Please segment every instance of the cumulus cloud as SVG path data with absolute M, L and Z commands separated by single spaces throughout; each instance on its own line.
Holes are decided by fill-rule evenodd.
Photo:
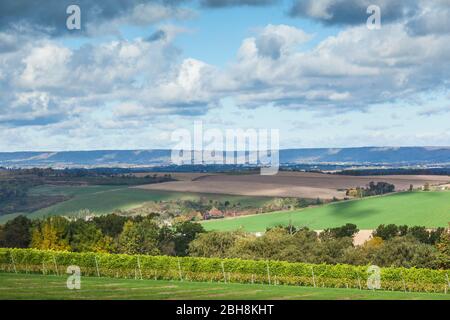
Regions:
M 365 24 L 368 16 L 367 9 L 370 5 L 376 5 L 380 7 L 382 16 L 384 22 L 389 22 L 401 20 L 418 12 L 419 6 L 418 0 L 296 0 L 289 13 L 293 16 L 312 18 L 320 21 L 326 24 L 339 24 L 350 25 Z
M 450 2 L 447 0 L 433 0 L 431 1 L 423 1 L 421 6 L 421 10 L 413 17 L 407 21 L 407 27 L 409 31 L 412 35 L 421 36 L 429 34 L 441 34 L 450 33 Z
M 112 105 L 117 105 L 114 114 L 119 117 L 146 116 L 155 116 L 163 114 L 204 114 L 215 98 L 207 86 L 214 68 L 194 59 L 180 60 L 180 51 L 169 41 L 173 32 L 170 28 L 163 28 L 166 36 L 160 41 L 148 41 L 144 39 L 126 40 L 115 40 L 94 45 L 87 44 L 77 49 L 70 49 L 52 40 L 42 39 L 30 42 L 14 52 L 0 54 L 0 112 L 0 122 L 15 126 L 45 124 L 58 122 L 64 119 L 80 117 L 87 113 L 105 111 Z
M 192 57 L 183 57 L 179 48 L 174 45 L 174 40 L 180 33 L 189 32 L 177 26 L 160 23 L 151 35 L 144 38 L 90 41 L 80 47 L 72 48 L 55 38 L 68 30 L 58 30 L 61 18 L 65 27 L 65 9 L 59 12 L 60 1 L 55 1 L 48 12 L 36 12 L 20 1 L 24 9 L 20 15 L 9 2 L 0 2 L 0 122 L 3 136 L 14 134 L 25 145 L 32 145 L 46 137 L 34 133 L 44 128 L 48 136 L 54 137 L 51 146 L 65 145 L 67 140 L 59 139 L 59 135 L 75 137 L 92 148 L 108 145 L 99 136 L 106 132 L 110 133 L 109 139 L 126 142 L 121 135 L 124 129 L 130 135 L 141 136 L 140 129 L 149 123 L 156 129 L 161 122 L 204 115 L 221 104 L 224 99 L 234 101 L 239 107 L 250 108 L 273 106 L 290 110 L 313 109 L 323 115 L 334 115 L 343 111 L 364 110 L 370 107 L 393 102 L 410 102 L 423 93 L 432 93 L 449 87 L 450 67 L 447 62 L 450 52 L 450 35 L 445 18 L 448 13 L 446 0 L 413 1 L 371 1 L 381 5 L 384 24 L 382 32 L 372 32 L 365 27 L 366 9 L 370 1 L 305 0 L 298 2 L 291 13 L 296 16 L 312 18 L 328 24 L 346 24 L 336 35 L 317 40 L 302 29 L 287 25 L 268 25 L 256 30 L 252 36 L 243 39 L 234 59 L 221 68 Z M 86 34 L 91 36 L 111 32 L 123 24 L 148 25 L 170 18 L 183 19 L 189 17 L 191 12 L 171 3 L 139 0 L 127 1 L 113 0 L 99 3 L 89 11 L 99 20 L 84 19 Z M 221 1 L 205 0 L 202 5 L 210 7 L 267 4 L 273 1 Z M 418 116 L 446 114 L 447 108 L 419 110 Z M 81 5 L 94 6 L 93 2 L 81 1 Z M 438 13 L 442 19 L 432 19 Z M 113 8 L 106 7 L 106 2 L 112 4 Z
M 279 0 L 200 0 L 201 5 L 205 7 L 214 8 L 230 7 L 235 6 L 263 6 L 267 5 L 272 4 L 278 1 Z
M 450 33 L 450 2 L 447 0 L 295 0 L 290 10 L 290 15 L 296 17 L 307 18 L 319 21 L 327 25 L 362 25 L 366 23 L 368 17 L 367 8 L 371 5 L 376 5 L 380 7 L 381 11 L 381 19 L 383 24 L 396 22 L 406 24 L 408 32 L 412 35 L 419 36 L 430 34 L 437 34 Z
M 447 85 L 450 77 L 450 67 L 445 62 L 450 53 L 450 49 L 447 44 L 450 40 L 449 35 L 415 37 L 411 36 L 402 24 L 393 24 L 384 27 L 384 33 L 374 33 L 364 27 L 353 27 L 345 29 L 335 36 L 326 38 L 311 50 L 301 50 L 287 40 L 268 41 L 265 39 L 280 39 L 280 33 L 287 39 L 293 39 L 292 27 L 268 26 L 255 37 L 245 39 L 240 47 L 237 60 L 229 72 L 228 84 L 235 90 L 235 97 L 240 105 L 251 107 L 267 104 L 290 108 L 320 107 L 324 110 L 335 109 L 345 110 L 362 109 L 375 104 L 413 99 L 417 94 L 443 88 Z
M 100 1 L 82 0 L 75 1 L 81 10 L 81 30 L 68 30 L 66 27 L 66 22 L 68 15 L 66 11 L 69 5 L 75 4 L 70 0 L 48 0 L 43 4 L 36 1 L 22 0 L 17 0 L 13 1 L 0 1 L 0 31 L 21 29 L 25 28 L 40 32 L 52 36 L 56 36 L 72 34 L 77 35 L 89 35 L 108 32 L 117 32 L 117 28 L 121 25 L 126 24 L 143 26 L 156 23 L 170 18 L 181 19 L 186 19 L 193 15 L 192 11 L 178 6 L 176 1 L 152 0 L 131 0 L 127 1 L 117 0 L 104 0 Z
M 286 53 L 295 46 L 301 43 L 308 41 L 311 37 L 302 30 L 286 25 L 267 25 L 255 40 L 255 45 L 259 54 L 264 57 L 269 57 L 276 60 Z

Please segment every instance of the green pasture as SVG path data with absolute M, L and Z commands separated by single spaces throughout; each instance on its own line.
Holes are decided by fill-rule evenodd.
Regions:
M 52 186 L 46 185 L 33 188 L 29 194 L 34 196 L 45 195 L 65 195 L 71 197 L 71 199 L 34 212 L 26 215 L 30 218 L 37 218 L 56 215 L 72 215 L 77 213 L 82 210 L 88 210 L 94 214 L 107 214 L 117 210 L 128 210 L 136 208 L 142 205 L 146 202 L 155 201 L 184 200 L 198 200 L 201 198 L 208 200 L 223 202 L 227 200 L 233 204 L 238 204 L 242 208 L 250 207 L 258 209 L 273 198 L 226 195 L 216 194 L 203 194 L 150 190 L 134 188 L 130 188 L 126 186 Z M 4 223 L 20 214 L 20 213 L 0 216 L 0 223 Z
M 207 221 L 202 224 L 208 230 L 217 230 L 221 231 L 241 229 L 251 232 L 259 232 L 264 231 L 269 227 L 280 225 L 306 226 L 315 230 L 341 226 L 350 223 L 356 224 L 361 229 L 373 229 L 381 224 L 414 225 L 430 227 L 446 227 L 450 221 L 450 192 L 446 191 L 436 192 L 418 192 L 406 192 L 357 200 L 344 201 L 321 206 L 297 210 L 256 215 L 234 218 Z

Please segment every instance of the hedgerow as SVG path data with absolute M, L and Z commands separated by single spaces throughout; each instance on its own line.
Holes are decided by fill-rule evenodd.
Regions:
M 79 253 L 55 251 L 45 251 L 33 249 L 10 249 L 0 248 L 0 271 L 22 273 L 65 274 L 68 266 L 75 265 L 80 267 L 82 275 L 87 276 L 116 277 L 125 278 L 200 281 L 209 281 L 243 283 L 261 283 L 277 285 L 295 285 L 340 288 L 367 288 L 367 282 L 369 275 L 367 266 L 338 265 L 294 263 L 279 261 L 260 261 L 233 259 L 158 256 L 91 253 Z M 447 292 L 450 286 L 448 270 L 439 270 L 411 268 L 381 268 L 381 289 L 386 290 L 412 291 L 423 292 Z

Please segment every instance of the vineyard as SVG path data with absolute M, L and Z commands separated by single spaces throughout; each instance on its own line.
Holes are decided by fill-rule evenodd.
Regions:
M 255 261 L 251 260 L 181 257 L 112 254 L 90 253 L 80 253 L 53 251 L 43 251 L 32 249 L 0 249 L 0 271 L 4 272 L 52 275 L 62 275 L 66 274 L 67 267 L 72 265 L 80 267 L 83 276 L 103 277 L 133 279 L 172 280 L 207 282 L 242 283 L 301 286 L 332 288 L 342 288 L 367 289 L 368 278 L 372 276 L 368 271 L 367 266 L 363 266 L 292 263 L 276 261 Z M 394 291 L 447 293 L 450 287 L 449 270 L 443 270 L 393 268 L 382 268 L 380 275 L 381 289 Z

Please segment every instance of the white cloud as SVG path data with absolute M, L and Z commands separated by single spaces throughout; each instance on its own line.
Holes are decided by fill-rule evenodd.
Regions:
M 275 51 L 279 50 L 281 58 L 277 59 L 260 54 L 260 49 L 257 44 L 267 29 L 255 37 L 244 39 L 238 53 L 238 58 L 229 73 L 236 92 L 235 97 L 241 105 L 253 107 L 258 105 L 271 104 L 288 107 L 329 107 L 345 109 L 363 108 L 380 103 L 412 99 L 418 94 L 444 88 L 450 77 L 450 66 L 445 62 L 450 54 L 449 35 L 412 37 L 401 23 L 384 26 L 382 32 L 373 32 L 364 27 L 352 27 L 341 31 L 338 35 L 326 38 L 311 50 L 292 49 L 288 50 L 274 42 Z M 291 31 L 277 29 L 288 38 Z

